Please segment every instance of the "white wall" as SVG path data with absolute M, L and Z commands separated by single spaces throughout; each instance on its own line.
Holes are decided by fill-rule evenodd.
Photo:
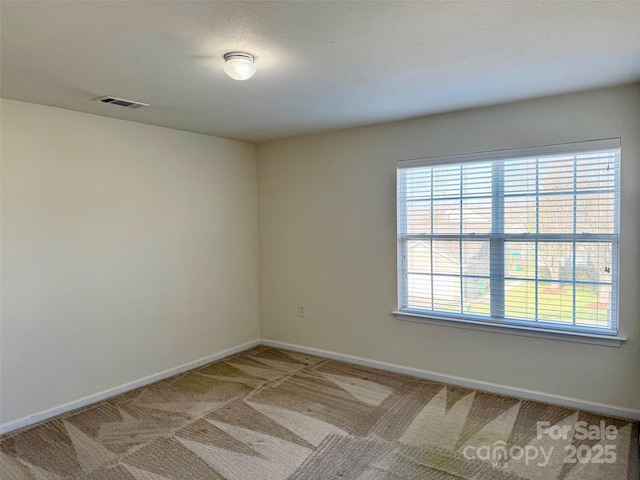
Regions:
M 166 370 L 259 338 L 258 307 L 257 219 L 255 147 L 250 144 L 8 100 L 1 100 L 2 219 L 2 281 L 0 425 Z
M 439 373 L 631 409 L 640 408 L 640 189 L 640 85 L 553 97 L 258 145 L 259 226 L 260 240 L 260 318 L 263 338 L 341 353 Z M 574 343 L 405 322 L 389 314 L 396 306 L 395 168 L 397 160 L 614 137 L 622 137 L 622 174 L 620 302 L 621 333 L 630 339 L 619 348 Z M 297 317 L 297 305 L 306 306 L 306 317 Z
M 249 144 L 8 100 L 0 101 L 2 287 L 0 329 L 0 425 L 205 357 L 261 337 L 291 343 L 440 373 L 640 410 L 640 187 L 640 85 L 555 97 L 258 145 L 258 179 L 260 251 L 260 325 L 258 321 L 258 248 L 255 151 Z M 630 338 L 620 349 L 403 322 L 389 314 L 396 307 L 395 168 L 396 160 L 609 137 L 623 137 L 620 333 Z M 297 317 L 297 305 L 305 305 L 306 317 Z

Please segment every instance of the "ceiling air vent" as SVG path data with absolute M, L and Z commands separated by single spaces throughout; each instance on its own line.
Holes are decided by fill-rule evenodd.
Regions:
M 106 97 L 101 97 L 95 100 L 102 103 L 120 106 L 128 108 L 135 109 L 143 107 L 149 107 L 150 105 L 145 103 L 128 100 L 114 97 L 110 96 L 104 96 Z

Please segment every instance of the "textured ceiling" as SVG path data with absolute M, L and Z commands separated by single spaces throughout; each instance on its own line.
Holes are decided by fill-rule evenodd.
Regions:
M 1 26 L 0 94 L 4 97 L 230 138 L 258 142 L 316 132 L 389 121 L 564 92 L 640 81 L 640 1 L 614 2 L 384 2 L 323 2 L 113 1 L 1 1 L 0 6 Z M 236 49 L 254 53 L 258 70 L 251 80 L 236 83 L 222 73 L 223 54 Z M 90 100 L 106 94 L 152 104 L 152 108 L 133 110 L 95 103 Z

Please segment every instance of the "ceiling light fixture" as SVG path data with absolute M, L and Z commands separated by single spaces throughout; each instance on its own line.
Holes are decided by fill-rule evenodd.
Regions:
M 241 52 L 229 52 L 224 55 L 225 62 L 224 66 L 224 70 L 227 75 L 233 79 L 241 81 L 251 78 L 256 73 L 255 57 L 249 53 Z

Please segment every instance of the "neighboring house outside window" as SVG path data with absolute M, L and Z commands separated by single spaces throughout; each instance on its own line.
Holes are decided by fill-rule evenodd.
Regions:
M 620 139 L 603 140 L 399 162 L 397 175 L 398 241 L 398 313 L 428 318 L 516 326 L 532 329 L 613 335 L 618 333 L 617 296 L 620 178 Z

